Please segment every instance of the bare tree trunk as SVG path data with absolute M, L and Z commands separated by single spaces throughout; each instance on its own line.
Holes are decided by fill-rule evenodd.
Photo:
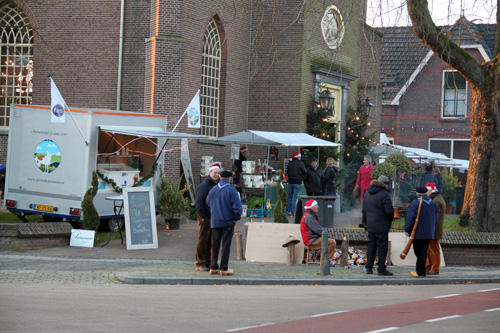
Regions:
M 494 58 L 486 63 L 480 64 L 464 50 L 454 43 L 436 27 L 429 13 L 427 0 L 408 0 L 408 9 L 415 33 L 436 55 L 464 76 L 469 83 L 472 90 L 472 103 L 470 112 L 471 126 L 470 164 L 463 207 L 460 221 L 461 225 L 470 226 L 475 230 L 479 231 L 500 232 L 500 111 L 500 64 L 499 60 L 500 42 L 499 33 L 500 25 L 497 25 L 497 34 Z

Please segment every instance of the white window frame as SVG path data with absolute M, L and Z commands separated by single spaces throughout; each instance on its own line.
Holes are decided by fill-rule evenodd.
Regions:
M 449 141 L 450 143 L 450 156 L 449 157 L 453 159 L 454 157 L 454 142 L 459 141 L 469 142 L 472 140 L 470 139 L 464 139 L 446 138 L 430 138 L 428 142 L 428 150 L 431 151 L 431 141 Z
M 467 117 L 468 113 L 467 107 L 468 95 L 468 83 L 466 79 L 465 82 L 465 95 L 463 99 L 464 101 L 464 115 L 445 116 L 445 90 L 452 90 L 450 89 L 445 89 L 446 79 L 446 73 L 451 73 L 449 72 L 460 74 L 458 75 L 462 75 L 455 70 L 444 70 L 442 75 L 441 96 L 441 118 L 446 119 L 451 119 L 462 118 Z M 460 103 L 460 100 L 457 100 L 457 103 Z
M 212 137 L 218 137 L 220 132 L 219 129 L 220 107 L 220 94 L 221 66 L 222 59 L 221 55 L 222 49 L 221 50 L 220 34 L 217 22 L 213 18 L 208 25 L 205 31 L 202 59 L 201 87 L 200 96 L 201 134 Z M 212 38 L 208 39 L 207 34 Z
M 15 104 L 28 105 L 32 104 L 33 56 L 33 31 L 27 17 L 15 3 L 11 3 L 3 6 L 0 17 L 0 21 L 3 27 L 0 31 L 0 76 L 0 109 L 4 112 L 0 112 L 0 130 L 8 129 L 10 110 L 10 105 Z

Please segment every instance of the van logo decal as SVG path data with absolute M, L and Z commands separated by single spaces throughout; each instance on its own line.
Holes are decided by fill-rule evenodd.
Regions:
M 34 153 L 34 157 L 35 165 L 45 174 L 50 173 L 57 169 L 60 164 L 61 160 L 61 153 L 60 149 L 56 143 L 51 140 L 45 140 L 37 145 Z

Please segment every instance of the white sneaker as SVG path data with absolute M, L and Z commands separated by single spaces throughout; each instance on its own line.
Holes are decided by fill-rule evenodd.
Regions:
M 225 271 L 221 270 L 220 271 L 220 275 L 222 276 L 229 275 L 233 275 L 234 271 L 233 269 L 229 269 Z

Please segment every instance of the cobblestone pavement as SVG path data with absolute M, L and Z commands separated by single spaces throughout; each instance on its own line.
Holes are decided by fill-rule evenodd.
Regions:
M 389 269 L 395 274 L 391 277 L 381 277 L 376 274 L 366 275 L 362 266 L 343 268 L 337 266 L 330 269 L 330 275 L 322 276 L 318 265 L 300 265 L 288 266 L 284 264 L 237 261 L 231 262 L 231 266 L 235 271 L 235 275 L 230 277 L 223 277 L 195 271 L 193 261 L 177 261 L 115 258 L 91 258 L 53 257 L 35 254 L 1 253 L 0 258 L 0 283 L 20 282 L 31 283 L 69 283 L 92 284 L 124 283 L 141 284 L 275 284 L 281 285 L 308 284 L 364 285 L 385 284 L 437 284 L 460 283 L 500 283 L 500 267 L 492 266 L 477 267 L 467 266 L 449 266 L 443 269 L 442 275 L 429 277 L 425 279 L 414 279 L 409 276 L 410 267 L 393 266 Z
M 92 248 L 63 247 L 37 250 L 26 252 L 0 252 L 0 283 L 24 282 L 29 283 L 56 283 L 105 284 L 116 283 L 149 284 L 265 284 L 273 285 L 316 284 L 357 285 L 392 284 L 438 284 L 461 283 L 500 283 L 500 266 L 445 266 L 439 276 L 430 276 L 424 279 L 411 278 L 409 274 L 415 267 L 405 266 L 392 266 L 388 268 L 395 274 L 390 277 L 366 274 L 362 265 L 348 268 L 332 267 L 330 275 L 321 276 L 319 265 L 299 265 L 289 266 L 285 264 L 244 261 L 236 260 L 236 241 L 232 243 L 230 266 L 236 273 L 232 276 L 223 277 L 193 270 L 195 263 L 194 256 L 198 231 L 197 222 L 184 222 L 180 230 L 172 231 L 166 230 L 162 221 L 158 220 L 158 249 L 138 250 L 126 250 L 126 246 L 118 239 L 113 239 L 104 249 L 97 244 Z M 336 227 L 347 227 L 353 224 L 357 225 L 360 215 L 343 215 L 335 220 Z M 242 230 L 245 239 L 245 223 L 248 219 L 237 223 L 236 230 Z

